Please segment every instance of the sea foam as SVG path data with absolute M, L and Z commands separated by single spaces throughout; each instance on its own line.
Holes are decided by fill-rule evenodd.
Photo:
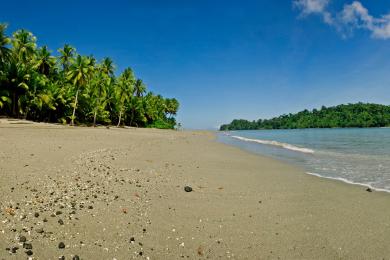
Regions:
M 237 139 L 242 141 L 251 142 L 268 145 L 274 146 L 290 150 L 303 153 L 312 154 L 314 153 L 314 150 L 308 148 L 298 147 L 294 145 L 271 140 L 253 139 L 243 137 L 239 136 L 230 135 L 230 137 Z
M 389 189 L 379 188 L 374 187 L 371 185 L 366 183 L 354 182 L 349 180 L 345 178 L 339 177 L 331 177 L 322 175 L 315 173 L 310 172 L 306 172 L 306 174 L 314 176 L 321 178 L 329 179 L 343 182 L 349 184 L 361 186 L 369 188 L 373 190 L 378 191 L 390 193 L 390 191 Z

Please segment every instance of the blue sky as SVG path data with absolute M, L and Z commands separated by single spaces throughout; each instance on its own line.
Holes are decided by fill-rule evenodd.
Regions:
M 67 43 L 76 47 L 79 53 L 87 55 L 92 54 L 99 59 L 106 56 L 113 58 L 119 72 L 128 66 L 132 67 L 138 76 L 144 80 L 150 90 L 168 97 L 176 97 L 182 105 L 177 119 L 187 128 L 210 129 L 237 118 L 254 119 L 271 117 L 304 109 L 358 101 L 390 104 L 390 15 L 390 2 L 386 0 L 364 1 L 318 0 L 230 1 L 226 0 L 130 1 L 26 1 L 3 1 L 0 13 L 0 20 L 9 24 L 9 34 L 20 27 L 30 30 L 37 36 L 39 45 L 48 45 L 53 52 Z

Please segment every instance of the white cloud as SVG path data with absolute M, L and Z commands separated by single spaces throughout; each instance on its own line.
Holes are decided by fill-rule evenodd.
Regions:
M 331 13 L 326 10 L 330 0 L 297 0 L 293 1 L 293 6 L 297 8 L 301 11 L 301 16 L 306 16 L 312 14 L 317 14 L 322 16 L 325 23 L 329 24 L 333 24 L 333 18 L 331 14 Z
M 329 0 L 295 0 L 293 4 L 297 7 L 301 9 L 302 13 L 306 14 L 317 13 L 322 13 L 326 8 L 329 3 Z
M 357 29 L 364 29 L 371 32 L 372 37 L 383 39 L 390 39 L 390 13 L 379 17 L 375 17 L 370 14 L 367 8 L 364 7 L 361 2 L 355 1 L 350 4 L 346 4 L 340 13 L 333 14 L 328 10 L 328 6 L 331 0 L 294 0 L 292 5 L 300 10 L 303 17 L 312 14 L 321 15 L 325 23 L 333 26 L 345 36 L 345 34 L 350 33 Z

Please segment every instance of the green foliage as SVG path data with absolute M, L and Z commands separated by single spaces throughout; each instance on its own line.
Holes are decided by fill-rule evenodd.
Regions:
M 31 32 L 22 29 L 15 32 L 11 38 L 6 35 L 6 24 L 0 24 L 0 115 L 26 118 L 30 120 L 65 123 L 98 124 L 111 124 L 163 128 L 174 128 L 176 124 L 174 117 L 180 105 L 176 99 L 166 99 L 161 96 L 148 92 L 146 86 L 141 79 L 137 79 L 131 68 L 127 68 L 117 78 L 115 74 L 115 66 L 111 58 L 104 58 L 99 64 L 93 56 L 84 56 L 76 53 L 76 49 L 68 44 L 58 50 L 59 56 L 55 57 L 46 46 L 38 47 L 36 38 Z
M 356 104 L 339 105 L 337 106 L 328 108 L 323 106 L 320 110 L 314 109 L 312 111 L 304 110 L 295 114 L 284 115 L 267 120 L 248 121 L 241 119 L 239 120 L 235 119 L 229 124 L 222 125 L 220 128 L 221 131 L 232 130 L 245 130 L 268 129 L 285 129 L 308 128 L 328 128 L 365 127 L 381 127 L 390 126 L 390 106 L 375 104 L 358 103 Z

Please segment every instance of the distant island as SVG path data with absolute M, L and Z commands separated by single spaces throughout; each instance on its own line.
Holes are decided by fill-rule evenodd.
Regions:
M 342 104 L 337 106 L 329 107 L 322 106 L 322 109 L 314 109 L 310 111 L 306 109 L 300 112 L 293 114 L 286 114 L 270 119 L 260 119 L 256 121 L 250 121 L 243 119 L 235 119 L 229 124 L 220 125 L 220 131 L 237 130 L 248 130 L 271 129 L 291 129 L 314 128 L 339 128 L 358 127 L 362 128 L 369 127 L 383 127 L 390 126 L 390 106 L 378 104 L 364 103 L 357 103 L 355 104 Z
M 99 124 L 120 126 L 124 125 L 140 127 L 169 128 L 174 128 L 176 124 L 175 116 L 179 108 L 179 102 L 174 98 L 166 98 L 148 91 L 144 82 L 136 76 L 130 67 L 124 69 L 122 73 L 116 75 L 114 63 L 110 57 L 103 58 L 99 63 L 93 55 L 86 56 L 78 54 L 75 48 L 67 44 L 58 50 L 58 57 L 53 56 L 47 46 L 38 47 L 35 35 L 25 29 L 17 30 L 10 38 L 6 33 L 6 25 L 0 23 L 0 116 L 26 119 L 36 121 L 91 125 Z

